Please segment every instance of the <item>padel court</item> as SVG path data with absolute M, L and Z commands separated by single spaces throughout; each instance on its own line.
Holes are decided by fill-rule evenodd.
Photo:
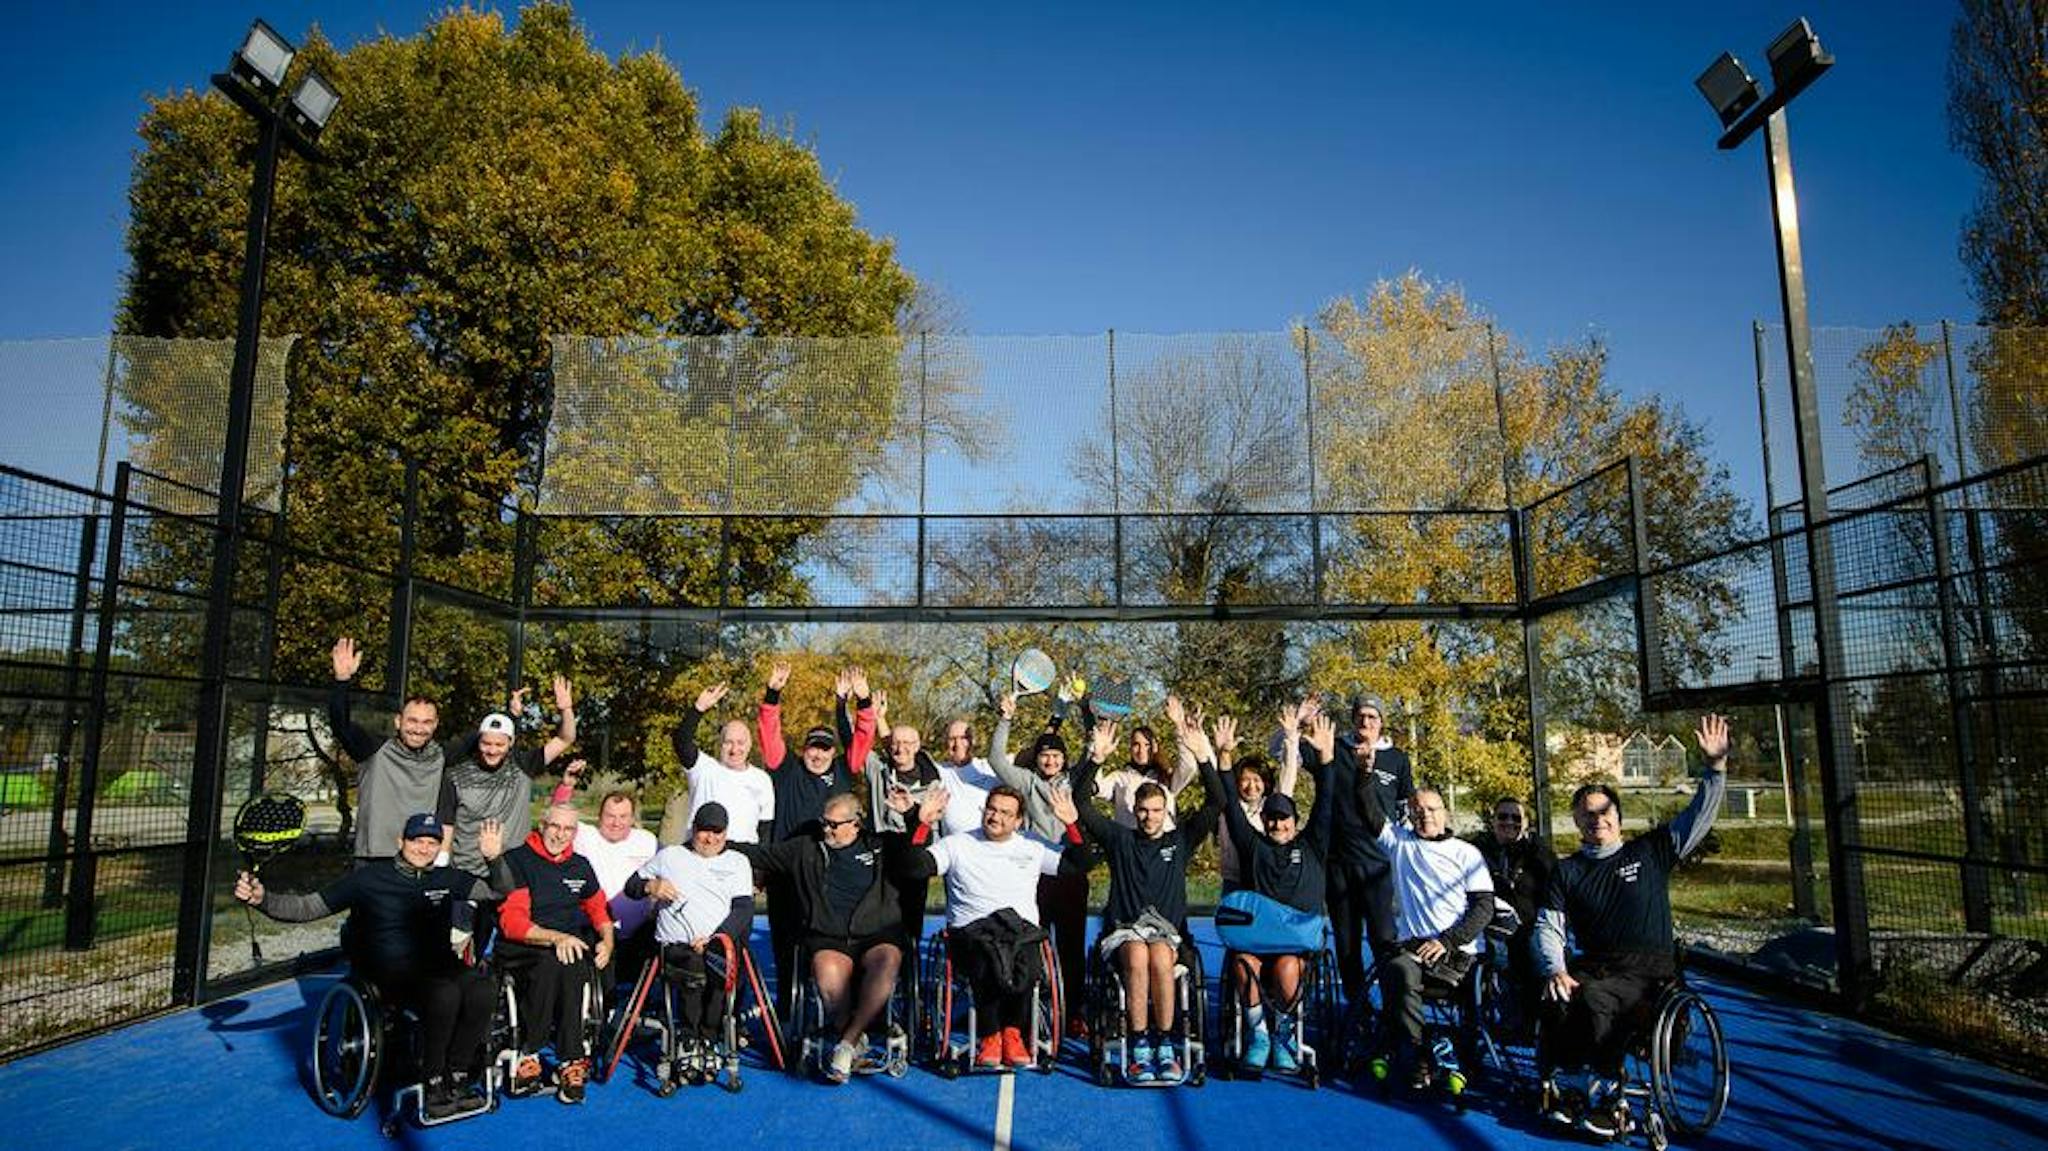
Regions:
M 1118 1149 L 1382 1147 L 1503 1148 L 1589 1146 L 1583 1137 L 1545 1127 L 1525 1112 L 1477 1098 L 1462 1116 L 1435 1102 L 1383 1101 L 1345 1081 L 1312 1090 L 1282 1078 L 1165 1089 L 1098 1087 L 1085 1063 L 1085 1045 L 1071 1041 L 1054 1073 L 941 1078 L 920 1066 L 901 1079 L 873 1075 L 836 1088 L 774 1072 L 749 1055 L 739 1093 L 706 1085 L 658 1099 L 647 1080 L 644 1045 L 580 1107 L 563 1107 L 547 1095 L 505 1102 L 496 1113 L 385 1140 L 373 1114 L 344 1122 L 319 1112 L 305 1085 L 312 1009 L 335 976 L 315 974 L 163 1017 L 17 1061 L 0 1070 L 0 1098 L 12 1147 L 205 1148 L 483 1147 L 502 1149 L 719 1147 Z M 1800 1008 L 1720 980 L 1695 976 L 1725 1028 L 1733 1081 L 1728 1113 L 1697 1146 L 1712 1148 L 1900 1149 L 2040 1147 L 2048 1130 L 2048 1087 L 1975 1062 L 1928 1049 L 1849 1020 Z M 1209 967 L 1221 958 L 1207 921 L 1196 922 Z M 757 925 L 757 949 L 765 952 L 765 921 Z

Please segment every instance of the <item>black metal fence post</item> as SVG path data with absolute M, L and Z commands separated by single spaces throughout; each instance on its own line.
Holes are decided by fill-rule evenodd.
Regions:
M 124 460 L 117 467 L 97 621 L 90 704 L 85 716 L 82 760 L 78 780 L 78 802 L 74 833 L 74 860 L 65 920 L 65 946 L 68 951 L 91 949 L 95 935 L 97 857 L 91 843 L 109 695 L 109 675 L 118 602 L 131 477 L 131 466 Z M 193 878 L 188 872 L 180 889 L 180 902 L 205 901 L 205 890 L 193 887 Z
M 62 906 L 67 852 L 64 818 L 70 801 L 69 790 L 74 747 L 79 734 L 79 701 L 85 626 L 91 607 L 91 592 L 100 518 L 96 513 L 81 517 L 81 533 L 72 602 L 55 777 L 52 788 L 42 904 L 47 910 Z
M 1961 869 L 1965 926 L 1969 931 L 1987 933 L 1992 930 L 1989 879 L 1985 866 L 1990 857 L 1982 802 L 1974 772 L 1976 756 L 1974 733 L 1960 669 L 1964 661 L 1958 634 L 1960 623 L 1951 582 L 1953 575 L 1945 513 L 1938 490 L 1940 467 L 1937 455 L 1930 453 L 1923 457 L 1927 512 L 1939 610 L 1944 687 L 1948 698 L 1956 775 L 1959 786 L 1965 837 L 1965 855 Z

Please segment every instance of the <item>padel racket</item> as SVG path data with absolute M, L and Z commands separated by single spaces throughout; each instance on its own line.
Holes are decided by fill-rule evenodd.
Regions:
M 1039 648 L 1026 648 L 1014 659 L 1011 671 L 1012 682 L 1019 697 L 1042 693 L 1052 685 L 1056 672 L 1052 658 Z
M 1089 705 L 1094 714 L 1101 718 L 1120 720 L 1129 716 L 1133 709 L 1133 690 L 1129 678 L 1120 678 L 1101 683 L 1094 688 L 1089 697 Z
M 296 796 L 277 792 L 268 792 L 248 799 L 238 809 L 233 826 L 233 839 L 247 870 L 253 875 L 259 874 L 261 866 L 275 855 L 289 849 L 303 834 L 306 816 L 304 805 Z M 244 904 L 250 927 L 250 938 L 253 961 L 263 963 L 253 908 Z

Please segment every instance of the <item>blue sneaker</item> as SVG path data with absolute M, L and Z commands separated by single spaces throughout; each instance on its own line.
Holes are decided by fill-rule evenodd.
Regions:
M 1267 1027 L 1263 1023 L 1248 1028 L 1247 1042 L 1239 1064 L 1247 1070 L 1262 1070 L 1268 1065 L 1271 1049 L 1271 1040 Z
M 1154 1053 L 1151 1044 L 1141 1040 L 1132 1043 L 1129 1048 L 1129 1062 L 1125 1069 L 1125 1077 L 1128 1082 L 1138 1084 L 1153 1082 L 1156 1076 L 1153 1064 Z
M 1275 1036 L 1272 1053 L 1272 1065 L 1274 1069 L 1283 1072 L 1296 1072 L 1299 1068 L 1299 1039 L 1294 1018 L 1289 1015 L 1277 1015 L 1274 1021 Z
M 1185 1078 L 1184 1069 L 1178 1058 L 1174 1044 L 1170 1040 L 1164 1042 L 1156 1049 L 1154 1066 L 1156 1078 L 1160 1081 L 1177 1083 Z

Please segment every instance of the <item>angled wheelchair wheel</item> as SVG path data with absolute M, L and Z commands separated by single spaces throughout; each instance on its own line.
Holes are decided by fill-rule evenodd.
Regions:
M 1729 1100 L 1730 1078 L 1725 1042 L 1718 1019 L 1704 999 L 1692 990 L 1680 988 L 1666 995 L 1657 1012 L 1649 1051 L 1653 1102 L 1673 1137 L 1684 1138 L 1702 1135 L 1720 1119 Z
M 322 999 L 317 1013 L 312 1052 L 312 1072 L 317 1103 L 330 1115 L 353 1120 L 367 1108 L 373 1096 L 383 1044 L 381 1010 L 372 995 L 349 979 L 336 983 Z

